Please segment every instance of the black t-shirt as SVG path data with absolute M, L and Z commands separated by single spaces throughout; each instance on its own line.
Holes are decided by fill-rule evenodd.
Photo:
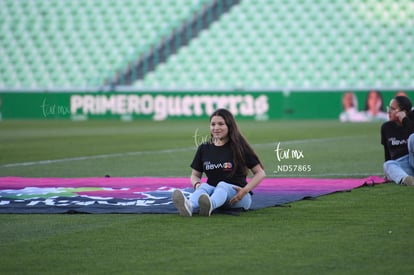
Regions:
M 403 156 L 408 154 L 408 138 L 410 134 L 414 133 L 414 121 L 408 118 L 404 118 L 401 125 L 400 125 L 393 121 L 389 121 L 384 123 L 381 128 L 381 143 L 384 147 L 385 160 L 395 160 Z
M 232 151 L 229 142 L 221 146 L 217 146 L 212 143 L 207 142 L 200 145 L 190 166 L 197 171 L 206 173 L 207 179 L 207 183 L 215 187 L 220 181 L 225 181 L 229 183 L 243 187 L 247 184 L 245 170 L 246 167 L 239 167 L 235 173 L 230 177 L 233 167 L 234 167 Z M 251 169 L 261 162 L 252 154 L 246 154 L 244 158 L 248 169 Z

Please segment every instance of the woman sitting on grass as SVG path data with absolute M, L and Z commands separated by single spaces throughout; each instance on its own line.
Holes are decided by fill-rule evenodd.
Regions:
M 249 209 L 252 201 L 251 192 L 262 180 L 266 176 L 262 165 L 257 155 L 240 132 L 233 115 L 227 109 L 217 109 L 210 117 L 210 141 L 204 143 L 200 145 L 191 164 L 192 172 L 190 180 L 195 190 L 187 200 L 182 191 L 178 189 L 173 191 L 173 202 L 181 216 L 192 216 L 193 212 L 199 211 L 199 215 L 204 216 L 210 216 L 213 210 L 222 206 L 226 206 L 230 208 L 241 208 L 247 210 Z M 249 169 L 253 172 L 253 176 L 248 184 L 246 180 Z M 207 182 L 202 183 L 201 180 L 203 172 L 207 177 Z
M 391 101 L 388 110 L 389 121 L 384 123 L 381 128 L 381 142 L 384 148 L 385 158 L 384 171 L 386 178 L 398 184 L 409 185 L 414 185 L 414 134 L 414 114 L 412 110 L 412 104 L 409 98 L 405 96 L 396 96 Z

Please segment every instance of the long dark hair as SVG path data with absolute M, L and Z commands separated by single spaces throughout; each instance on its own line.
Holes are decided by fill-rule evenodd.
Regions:
M 210 122 L 213 116 L 219 116 L 223 118 L 228 128 L 229 143 L 233 153 L 233 158 L 234 168 L 231 174 L 231 177 L 237 171 L 239 167 L 243 167 L 246 175 L 248 174 L 248 169 L 245 160 L 245 155 L 250 154 L 256 157 L 259 161 L 261 167 L 264 168 L 259 158 L 253 149 L 244 137 L 239 130 L 238 126 L 234 117 L 231 112 L 225 109 L 216 109 L 210 116 Z M 212 133 L 210 141 L 212 142 Z

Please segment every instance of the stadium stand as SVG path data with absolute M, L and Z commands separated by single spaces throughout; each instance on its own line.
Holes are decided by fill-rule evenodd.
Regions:
M 142 80 L 135 83 L 136 87 L 158 87 L 171 86 L 175 87 L 232 88 L 294 87 L 298 88 L 351 87 L 393 87 L 414 85 L 414 73 L 411 67 L 414 51 L 412 47 L 413 33 L 414 3 L 410 1 L 338 1 L 322 0 L 318 1 L 300 0 L 271 1 L 253 0 L 243 1 L 201 35 L 162 66 Z
M 168 33 L 178 24 L 193 13 L 203 1 L 187 0 L 177 0 L 166 2 L 162 0 L 145 1 L 141 0 L 64 0 L 60 1 L 48 0 L 35 1 L 31 0 L 0 0 L 1 34 L 0 39 L 1 53 L 0 87 L 84 87 L 101 85 L 105 79 L 115 74 L 117 70 L 124 68 L 126 63 L 143 53 L 156 41 Z
M 42 88 L 46 87 L 69 88 L 97 87 L 112 82 L 117 85 L 132 85 L 135 89 L 192 88 L 215 89 L 254 89 L 280 87 L 313 88 L 325 88 L 372 87 L 385 88 L 414 86 L 414 71 L 412 67 L 414 55 L 414 2 L 410 0 L 357 0 L 347 1 L 317 0 L 246 0 L 242 1 L 226 0 L 74 0 L 70 1 L 0 0 L 0 59 L 0 88 Z M 190 34 L 188 42 L 178 38 L 177 31 L 188 23 L 200 25 L 195 36 Z M 172 37 L 178 45 L 176 49 L 157 47 Z M 223 14 L 214 17 L 213 9 L 223 8 Z M 212 20 L 205 20 L 206 14 L 212 16 Z M 142 58 L 151 55 L 151 62 Z M 123 82 L 126 72 L 129 80 Z M 236 4 L 228 9 L 229 3 Z

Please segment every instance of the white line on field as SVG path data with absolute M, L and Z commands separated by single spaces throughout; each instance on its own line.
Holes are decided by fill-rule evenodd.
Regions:
M 0 168 L 6 168 L 27 166 L 40 165 L 60 163 L 64 162 L 81 161 L 95 159 L 112 158 L 130 156 L 154 154 L 173 153 L 194 150 L 195 152 L 196 148 L 194 147 L 183 147 L 185 148 L 166 149 L 162 150 L 142 151 L 128 152 L 122 153 L 106 154 L 90 156 L 86 156 L 67 158 L 48 160 L 35 161 L 4 164 L 0 165 Z M 281 141 L 282 144 L 297 144 L 313 142 L 321 142 L 332 141 L 350 138 L 355 138 L 355 136 L 350 137 L 337 137 L 331 138 L 309 139 L 298 140 L 286 141 Z M 275 145 L 278 142 L 274 142 L 270 143 L 254 144 L 253 147 L 262 147 Z
M 191 149 L 194 150 L 194 147 L 188 147 L 186 148 L 167 149 L 163 150 L 144 151 L 128 152 L 122 153 L 106 154 L 91 156 L 87 156 L 68 158 L 50 160 L 46 160 L 27 162 L 13 163 L 0 165 L 0 168 L 6 168 L 24 166 L 51 164 L 64 162 L 79 161 L 95 159 L 110 158 L 130 156 L 143 155 L 152 154 L 169 153 L 173 153 L 183 151 L 187 151 Z
M 284 145 L 301 144 L 306 143 L 321 142 L 325 142 L 343 140 L 347 140 L 351 138 L 356 138 L 367 137 L 364 135 L 360 135 L 358 136 L 344 136 L 340 137 L 324 138 L 307 139 L 295 140 L 275 141 L 277 142 L 258 144 L 254 144 L 254 147 L 259 147 L 273 145 L 277 145 L 278 141 L 279 142 Z

